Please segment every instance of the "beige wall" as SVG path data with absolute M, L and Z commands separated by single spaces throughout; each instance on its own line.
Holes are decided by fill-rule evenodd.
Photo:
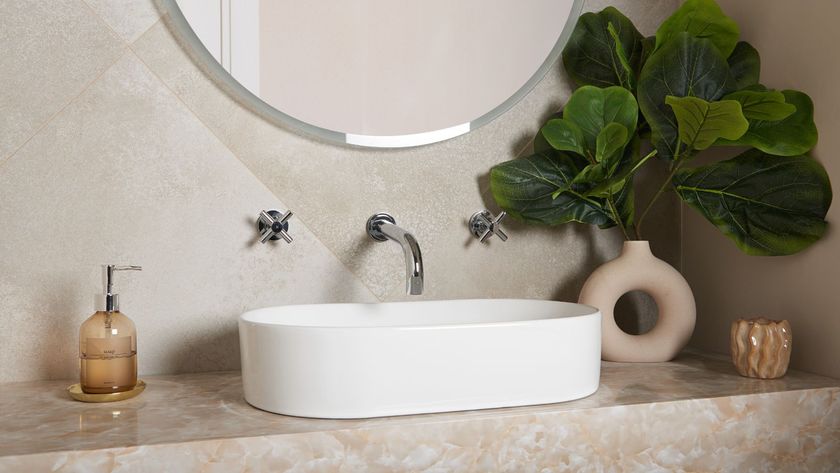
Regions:
M 493 164 L 510 159 L 525 147 L 543 120 L 566 101 L 570 87 L 556 66 L 528 97 L 494 122 L 472 133 L 444 143 L 408 150 L 368 150 L 328 144 L 267 123 L 237 104 L 204 76 L 177 44 L 149 0 L 28 0 L 0 2 L 0 257 L 0 381 L 75 377 L 77 372 L 77 329 L 93 309 L 94 296 L 101 290 L 101 265 L 109 262 L 144 265 L 144 272 L 120 276 L 123 309 L 137 322 L 140 370 L 142 374 L 238 368 L 237 316 L 244 310 L 277 304 L 404 299 L 404 263 L 396 244 L 374 244 L 363 231 L 366 218 L 378 210 L 388 210 L 419 238 L 426 265 L 427 298 L 508 297 L 575 299 L 585 277 L 599 264 L 619 253 L 619 235 L 586 227 L 530 228 L 510 223 L 508 243 L 479 247 L 467 232 L 465 219 L 488 204 L 486 173 Z M 293 245 L 262 246 L 254 243 L 253 219 L 262 208 L 293 209 Z M 673 9 L 673 0 L 614 0 L 648 34 Z M 666 203 L 659 212 L 661 234 L 654 243 L 658 254 L 674 262 L 678 258 L 676 206 Z M 607 2 L 589 2 L 587 9 L 602 9 Z
M 840 293 L 840 235 L 835 227 L 840 221 L 840 206 L 835 202 L 826 218 L 832 226 L 825 238 L 804 252 L 790 257 L 750 257 L 742 254 L 701 217 L 688 208 L 684 212 L 683 235 L 684 272 L 694 290 L 698 305 L 698 321 L 692 345 L 727 354 L 729 325 L 734 318 L 760 315 L 773 318 L 786 318 L 791 321 L 794 338 L 793 367 L 840 378 Z M 742 27 L 742 38 L 750 42 L 760 51 L 762 58 L 762 82 L 773 88 L 795 88 L 807 92 L 815 101 L 815 119 L 820 132 L 820 141 L 814 154 L 825 166 L 837 189 L 840 182 L 840 88 L 837 83 L 840 76 L 837 46 L 840 42 L 840 31 L 835 23 L 840 14 L 840 3 L 830 0 L 799 2 L 783 0 L 721 0 L 721 5 Z

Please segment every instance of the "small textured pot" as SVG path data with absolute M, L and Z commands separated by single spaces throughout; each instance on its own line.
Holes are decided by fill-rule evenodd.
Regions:
M 596 269 L 584 284 L 579 297 L 579 303 L 595 306 L 602 312 L 602 360 L 628 362 L 661 362 L 673 359 L 688 342 L 693 332 L 696 320 L 696 310 L 694 297 L 689 285 L 679 272 L 670 265 L 654 256 L 647 241 L 626 241 L 620 256 Z M 631 335 L 620 329 L 615 321 L 614 310 L 617 300 L 626 293 L 635 290 L 644 291 L 655 300 L 658 310 L 657 324 L 648 332 L 640 335 Z
M 792 332 L 788 320 L 774 321 L 763 318 L 756 318 L 747 320 L 740 319 L 733 322 L 731 328 L 730 344 L 733 363 L 738 373 L 742 376 L 765 379 L 772 379 L 782 377 L 788 369 L 792 346 Z

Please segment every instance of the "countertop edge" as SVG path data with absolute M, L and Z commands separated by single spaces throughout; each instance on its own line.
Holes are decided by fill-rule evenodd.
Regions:
M 153 453 L 147 450 L 167 450 L 190 446 L 195 450 L 212 446 L 218 449 L 224 444 L 235 444 L 266 441 L 270 442 L 287 441 L 306 444 L 323 437 L 350 437 L 354 435 L 388 431 L 396 429 L 421 430 L 437 427 L 444 429 L 454 427 L 468 427 L 483 424 L 515 424 L 519 423 L 538 424 L 564 417 L 578 417 L 590 414 L 595 415 L 609 411 L 641 410 L 664 407 L 678 408 L 699 403 L 714 403 L 722 400 L 746 404 L 750 401 L 762 398 L 769 401 L 776 397 L 795 398 L 810 395 L 830 394 L 833 405 L 840 403 L 840 385 L 732 395 L 726 395 L 631 403 L 606 406 L 581 407 L 553 411 L 531 412 L 506 411 L 482 416 L 453 419 L 434 419 L 435 414 L 428 414 L 428 422 L 413 416 L 404 416 L 413 422 L 368 425 L 346 428 L 326 429 L 321 431 L 293 432 L 247 436 L 228 436 L 172 442 L 150 443 L 126 446 L 85 449 L 73 449 L 5 455 L 0 455 L 0 467 L 22 461 L 56 460 L 64 456 L 86 456 L 100 454 L 116 457 L 144 450 L 146 454 Z M 840 429 L 840 404 L 836 408 L 832 418 L 836 423 L 836 428 Z M 840 430 L 833 433 L 840 438 Z

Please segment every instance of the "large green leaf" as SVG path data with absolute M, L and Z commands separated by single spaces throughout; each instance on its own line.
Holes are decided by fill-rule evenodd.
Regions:
M 591 183 L 589 188 L 584 190 L 587 196 L 606 197 L 610 195 L 618 195 L 627 184 L 632 182 L 634 174 L 643 166 L 646 161 L 650 159 L 650 155 L 643 157 L 639 155 L 640 141 L 639 137 L 634 137 L 631 145 L 626 147 L 619 163 L 616 169 L 609 173 L 609 177 L 604 178 L 598 182 Z M 603 176 L 607 176 L 606 171 Z
M 743 40 L 737 43 L 733 52 L 728 58 L 728 62 L 730 69 L 738 90 L 753 86 L 758 84 L 760 79 L 760 56 L 757 50 L 751 45 Z
M 648 59 L 641 73 L 638 92 L 639 106 L 651 128 L 653 142 L 661 157 L 672 159 L 676 150 L 678 131 L 676 118 L 670 106 L 664 102 L 668 95 L 679 97 L 693 96 L 709 101 L 715 101 L 734 90 L 734 82 L 730 74 L 728 63 L 715 46 L 708 40 L 694 37 L 687 33 L 679 33 Z
M 606 125 L 601 131 L 597 137 L 596 142 L 596 152 L 595 156 L 596 162 L 604 164 L 610 175 L 615 170 L 619 163 L 622 151 L 630 138 L 628 129 L 619 123 L 611 122 Z
M 533 149 L 534 153 L 552 150 L 553 151 L 554 149 L 548 142 L 543 134 L 541 129 L 535 136 L 533 142 Z M 562 119 L 562 111 L 553 114 L 549 117 L 547 122 L 556 119 Z
M 568 120 L 562 119 L 550 119 L 542 128 L 540 132 L 542 136 L 545 140 L 553 149 L 561 151 L 570 151 L 581 155 L 585 155 L 585 144 L 583 132 L 576 124 Z
M 653 53 L 655 49 L 656 41 L 656 36 L 645 37 L 642 41 L 642 57 L 640 63 L 640 67 L 639 72 L 641 72 L 641 68 L 643 67 L 647 60 Z
M 724 96 L 724 100 L 735 100 L 740 103 L 744 116 L 748 119 L 753 120 L 776 121 L 784 119 L 793 114 L 796 110 L 795 106 L 785 102 L 785 96 L 781 92 L 775 91 L 741 90 Z
M 582 195 L 590 195 L 592 189 L 607 179 L 608 172 L 604 163 L 594 163 L 586 166 L 573 178 L 570 184 L 570 188 Z M 557 190 L 554 194 L 555 197 L 563 191 Z M 603 196 L 608 195 L 605 192 Z
M 623 126 L 629 131 L 635 131 L 638 118 L 638 106 L 631 92 L 623 88 L 615 86 L 604 88 L 600 88 L 592 86 L 585 86 L 576 90 L 572 95 L 564 108 L 563 117 L 577 125 L 583 132 L 585 147 L 589 156 L 594 159 L 597 147 L 597 139 L 602 130 L 609 124 L 614 122 Z M 628 137 L 624 144 L 629 141 Z
M 747 131 L 749 124 L 742 112 L 740 103 L 735 100 L 725 100 L 710 102 L 694 97 L 681 97 L 667 96 L 666 103 L 672 107 L 677 119 L 680 139 L 689 149 L 704 150 L 714 144 L 716 140 L 722 137 L 730 139 L 738 139 Z
M 633 174 L 637 168 L 636 164 L 640 163 L 639 153 L 640 138 L 634 137 L 631 142 L 625 149 L 618 170 L 613 173 L 612 177 L 606 179 L 590 190 L 588 195 L 600 196 L 604 198 L 612 198 L 620 220 L 629 236 L 635 234 L 635 199 Z M 609 223 L 600 225 L 600 228 L 609 228 L 617 224 L 614 220 Z
M 600 225 L 608 224 L 612 218 L 599 199 L 582 196 L 570 188 L 571 181 L 580 171 L 577 159 L 565 153 L 557 152 L 553 154 L 544 152 L 498 164 L 490 170 L 490 189 L 498 205 L 513 217 L 529 222 L 550 225 L 556 225 L 574 221 L 584 223 Z
M 630 20 L 613 7 L 608 7 L 599 13 L 586 13 L 579 18 L 574 30 L 562 54 L 564 67 L 571 78 L 580 85 L 592 85 L 600 87 L 617 86 L 631 87 L 636 77 L 628 77 L 618 51 L 624 51 L 627 62 L 636 75 L 641 68 L 642 48 L 642 36 Z M 611 23 L 618 38 L 620 47 L 618 49 L 609 29 Z
M 719 140 L 717 144 L 722 145 L 751 146 L 770 154 L 782 156 L 793 156 L 806 153 L 816 145 L 818 138 L 817 128 L 813 120 L 813 103 L 808 95 L 798 91 L 786 90 L 782 92 L 787 103 L 792 105 L 796 108 L 795 112 L 783 120 L 775 121 L 751 120 L 748 131 L 738 140 Z
M 681 33 L 686 32 L 695 37 L 709 39 L 721 53 L 724 58 L 728 58 L 735 48 L 740 34 L 737 23 L 729 17 L 725 16 L 720 8 L 714 0 L 686 0 L 679 9 L 661 24 L 656 34 L 656 49 L 660 49 L 670 41 L 677 37 Z
M 781 157 L 766 154 L 756 150 L 751 150 L 735 158 L 694 169 L 685 169 L 678 172 L 673 181 L 681 198 L 715 225 L 745 253 L 755 255 L 788 255 L 802 250 L 818 240 L 824 234 L 827 224 L 824 219 L 831 202 L 832 194 L 828 177 L 822 166 L 810 156 Z
M 618 30 L 613 23 L 608 23 L 608 31 L 613 42 L 616 55 L 622 67 L 621 79 L 624 87 L 630 90 L 635 90 L 635 85 L 639 69 L 630 63 L 630 57 L 628 53 L 624 48 Z

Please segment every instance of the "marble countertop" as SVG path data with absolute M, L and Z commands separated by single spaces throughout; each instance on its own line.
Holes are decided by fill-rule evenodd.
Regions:
M 137 398 L 108 404 L 86 404 L 70 399 L 65 390 L 70 381 L 50 381 L 0 384 L 0 457 L 52 452 L 93 450 L 189 442 L 212 439 L 223 439 L 347 431 L 369 428 L 463 422 L 488 419 L 535 418 L 556 413 L 640 404 L 839 387 L 840 381 L 793 370 L 780 380 L 758 380 L 738 376 L 727 359 L 686 352 L 673 362 L 644 364 L 603 363 L 600 389 L 595 394 L 580 400 L 550 405 L 358 420 L 323 420 L 280 416 L 256 409 L 244 402 L 239 372 L 218 372 L 144 377 L 148 388 Z

